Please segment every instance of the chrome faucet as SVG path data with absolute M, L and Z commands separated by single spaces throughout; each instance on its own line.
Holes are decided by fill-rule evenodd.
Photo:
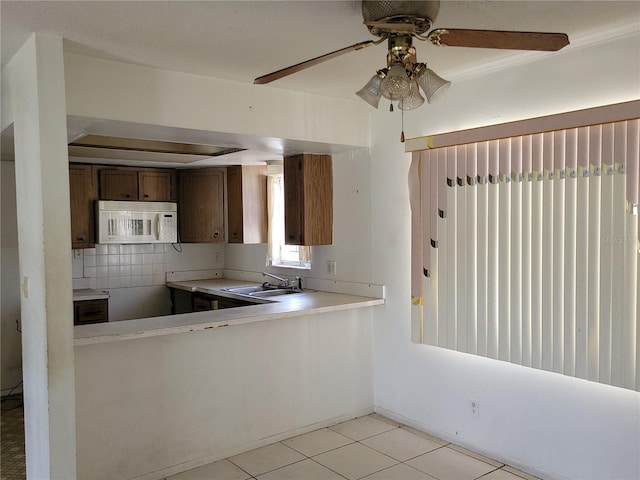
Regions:
M 275 279 L 279 281 L 279 286 L 284 287 L 290 287 L 290 280 L 286 278 L 280 277 L 270 273 L 266 272 L 262 272 L 262 276 L 267 276 Z

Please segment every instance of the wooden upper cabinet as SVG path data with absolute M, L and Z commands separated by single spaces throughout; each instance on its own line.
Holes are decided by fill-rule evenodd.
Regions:
M 333 207 L 333 191 L 332 160 L 330 155 L 322 155 L 304 154 L 284 158 L 285 222 L 285 243 L 292 245 L 332 245 Z
M 84 165 L 70 164 L 69 169 L 70 195 L 70 205 L 72 248 L 90 248 L 95 245 L 94 222 L 94 202 L 97 198 L 97 191 L 95 177 L 95 171 L 91 165 Z
M 138 173 L 136 169 L 118 168 L 101 168 L 99 172 L 100 184 L 100 198 L 103 200 L 122 200 L 127 201 L 134 200 L 138 201 Z
M 174 172 L 154 171 L 138 171 L 138 194 L 139 200 L 148 201 L 176 201 L 175 185 L 176 181 L 176 176 Z
M 224 171 L 220 169 L 205 169 L 183 170 L 178 171 L 178 205 L 180 241 L 184 243 L 220 243 L 225 241 L 224 214 Z
M 176 201 L 175 184 L 175 171 L 165 170 L 141 169 L 130 167 L 109 168 L 100 167 L 99 172 L 100 196 L 101 200 L 148 201 Z
M 254 244 L 267 242 L 267 204 L 266 181 L 266 166 L 235 166 L 227 168 L 228 225 L 228 243 L 235 243 Z

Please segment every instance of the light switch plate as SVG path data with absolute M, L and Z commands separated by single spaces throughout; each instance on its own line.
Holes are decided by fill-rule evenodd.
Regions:
M 336 262 L 334 261 L 328 261 L 327 264 L 327 270 L 329 274 L 334 275 L 336 274 Z

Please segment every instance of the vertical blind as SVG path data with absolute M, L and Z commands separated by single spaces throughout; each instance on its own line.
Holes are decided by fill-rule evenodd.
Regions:
M 414 152 L 409 178 L 412 219 L 412 318 L 416 341 L 640 391 L 640 332 L 639 285 L 640 229 L 637 212 L 638 207 L 640 119 L 622 121 Z

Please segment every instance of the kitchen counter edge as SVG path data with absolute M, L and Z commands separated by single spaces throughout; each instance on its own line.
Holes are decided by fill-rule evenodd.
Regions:
M 74 345 L 78 346 L 165 335 L 198 331 L 264 321 L 304 316 L 323 313 L 381 305 L 385 303 L 385 299 L 318 291 L 307 291 L 301 293 L 272 298 L 274 302 L 227 309 L 162 316 L 78 326 L 74 327 Z M 191 291 L 219 294 L 221 288 L 227 288 L 230 284 L 237 285 L 247 284 L 246 282 L 217 279 L 201 281 L 167 282 L 168 287 Z

